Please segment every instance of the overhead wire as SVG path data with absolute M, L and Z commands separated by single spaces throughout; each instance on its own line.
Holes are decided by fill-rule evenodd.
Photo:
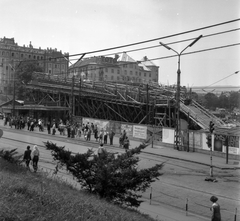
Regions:
M 233 44 L 221 46 L 210 48 L 199 50 L 183 53 L 182 55 L 186 55 L 198 53 L 203 52 L 214 50 L 226 48 L 235 46 L 239 46 L 240 44 L 240 43 L 237 43 Z M 151 58 L 147 60 L 149 61 L 152 61 L 166 59 L 176 57 L 179 55 L 174 55 L 176 54 L 168 56 L 167 56 L 155 58 Z M 102 69 L 107 68 L 116 67 L 116 65 L 110 65 L 102 67 L 95 68 L 97 67 L 93 68 L 88 68 L 87 71 L 99 70 Z M 118 64 L 118 66 L 122 66 L 126 64 L 124 63 L 122 64 Z M 60 73 L 58 73 L 58 72 L 54 74 L 63 74 L 59 72 Z
M 212 86 L 213 85 L 225 79 L 230 77 L 231 76 L 239 73 L 239 71 L 235 71 L 235 72 L 217 81 L 201 89 L 205 89 Z
M 70 55 L 67 57 L 81 56 L 89 54 L 98 53 L 106 51 L 108 51 L 123 48 L 147 43 L 164 39 L 186 34 L 198 31 L 215 27 L 228 24 L 235 22 L 240 21 L 240 18 L 239 18 L 237 19 L 236 19 L 224 22 L 211 25 L 195 29 L 194 29 L 187 31 L 174 34 L 161 37 L 153 39 L 137 42 L 129 44 L 117 46 L 109 48 L 102 49 L 93 51 L 86 52 L 75 54 Z M 58 59 L 63 58 L 67 59 L 66 58 L 65 56 L 61 56 L 59 57 L 55 57 L 52 59 Z M 48 60 L 46 59 L 41 59 L 44 60 Z M 115 54 L 117 53 L 112 53 Z M 189 40 L 191 40 L 190 38 Z M 28 61 L 30 61 L 29 59 Z
M 150 49 L 160 47 L 162 46 L 158 44 L 158 45 L 146 47 L 139 48 L 137 49 L 127 50 L 123 51 L 126 53 L 135 52 L 137 51 Z M 205 35 L 201 38 L 205 38 L 218 35 L 240 30 L 240 28 L 235 28 L 237 29 L 233 29 L 225 31 L 215 33 L 206 35 Z M 196 39 L 194 38 L 188 38 L 188 39 L 176 41 L 168 43 L 167 44 L 167 45 L 171 45 L 179 43 L 181 43 L 191 41 Z M 114 53 L 102 55 L 103 56 L 109 56 L 117 54 L 120 54 L 124 52 L 116 52 L 118 53 Z M 76 59 L 70 59 L 73 60 L 78 60 Z
M 182 32 L 175 34 L 165 36 L 153 39 L 137 42 L 129 44 L 108 48 L 92 51 L 81 53 L 70 55 L 69 57 L 77 56 L 85 54 L 99 53 L 102 52 L 112 50 L 123 48 L 147 43 L 164 39 L 186 34 L 202 30 L 219 26 L 235 22 L 240 21 L 240 18 L 236 19 L 220 23 L 203 27 L 195 29 L 190 30 L 188 31 Z
M 77 54 L 69 55 L 69 57 L 80 55 L 83 56 L 87 54 L 95 53 L 100 52 L 127 47 L 146 43 L 162 39 L 168 38 L 185 34 L 201 30 L 219 26 L 222 25 L 228 24 L 233 22 L 240 21 L 240 19 L 236 19 L 232 20 L 204 27 L 191 30 L 175 34 L 162 37 L 135 43 L 119 46 L 116 47 L 103 49 L 90 52 L 86 52 Z M 239 45 L 239 42 L 235 44 L 229 45 L 211 48 L 192 52 L 185 53 L 182 55 L 187 55 L 189 54 L 201 52 L 218 49 L 228 47 Z M 233 29 L 225 31 L 215 33 L 207 35 L 204 35 L 203 38 L 214 36 L 231 32 L 240 30 L 240 28 L 235 28 L 237 29 Z M 132 52 L 143 50 L 151 49 L 152 48 L 161 47 L 161 45 L 154 45 L 156 46 L 152 46 L 135 49 L 125 51 L 123 51 L 127 53 Z M 186 39 L 178 41 L 167 43 L 168 45 L 180 43 L 188 41 L 195 39 L 196 38 L 188 38 L 190 39 Z M 163 59 L 174 57 L 178 56 L 177 55 L 174 55 L 170 56 L 166 56 L 166 57 L 147 59 L 150 61 L 158 60 Z M 101 56 L 108 56 L 116 54 L 120 54 L 124 52 L 117 52 L 115 53 L 107 54 Z M 68 59 L 69 63 L 70 62 L 74 60 L 80 60 L 78 59 Z M 62 58 L 64 58 L 67 60 L 65 57 L 57 57 L 52 59 Z M 43 61 L 44 59 L 40 60 L 39 61 Z M 33 60 L 33 61 L 37 61 L 39 60 Z M 27 60 L 28 62 L 31 60 Z

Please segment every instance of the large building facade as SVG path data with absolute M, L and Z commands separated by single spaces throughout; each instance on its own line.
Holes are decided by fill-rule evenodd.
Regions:
M 45 49 L 38 48 L 34 48 L 31 43 L 28 45 L 19 46 L 15 41 L 14 38 L 9 38 L 3 37 L 5 38 L 0 39 L 0 93 L 8 94 L 12 94 L 13 90 L 13 86 L 15 69 L 21 62 L 26 61 L 32 61 L 36 63 L 43 69 L 43 72 L 48 73 L 52 75 L 62 75 L 66 76 L 68 70 L 69 58 L 69 53 L 63 53 L 54 49 L 49 48 Z
M 82 78 L 86 80 L 93 81 L 101 81 L 120 82 L 124 83 L 128 82 L 135 83 L 149 83 L 151 82 L 158 83 L 158 75 L 159 67 L 145 57 L 140 61 L 136 61 L 129 56 L 125 52 L 121 56 L 117 55 L 114 57 L 106 57 L 102 56 L 85 58 L 81 60 L 70 66 L 69 70 L 70 76 L 74 76 Z

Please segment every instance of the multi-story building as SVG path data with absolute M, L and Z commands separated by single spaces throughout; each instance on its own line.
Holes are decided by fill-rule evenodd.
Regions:
M 28 61 L 33 61 L 37 63 L 42 68 L 44 72 L 53 75 L 66 75 L 68 70 L 69 58 L 69 54 L 64 52 L 64 54 L 56 49 L 46 48 L 48 49 L 34 48 L 31 43 L 27 46 L 20 46 L 15 42 L 14 38 L 9 38 L 3 37 L 5 38 L 0 39 L 0 92 L 10 94 L 13 92 L 13 85 L 14 75 L 16 67 L 21 63 L 19 62 Z
M 70 66 L 69 70 L 70 76 L 74 75 L 91 81 L 102 81 L 123 82 L 142 83 L 142 82 L 146 83 L 153 82 L 158 82 L 158 71 L 159 67 L 145 57 L 142 61 L 136 61 L 129 56 L 125 52 L 121 56 L 115 55 L 115 58 L 110 57 L 106 57 L 102 56 L 96 57 L 85 58 L 81 60 Z

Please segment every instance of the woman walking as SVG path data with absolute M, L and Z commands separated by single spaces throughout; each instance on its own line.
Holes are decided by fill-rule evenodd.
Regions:
M 221 221 L 220 207 L 221 206 L 217 203 L 218 199 L 216 196 L 212 196 L 210 199 L 211 202 L 213 203 L 211 208 L 210 208 L 212 212 L 212 216 L 211 221 Z
M 36 144 L 33 148 L 32 152 L 32 156 L 33 166 L 34 172 L 37 172 L 38 166 L 38 164 L 40 153 Z

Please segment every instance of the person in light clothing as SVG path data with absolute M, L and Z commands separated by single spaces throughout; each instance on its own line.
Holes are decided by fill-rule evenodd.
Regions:
M 32 156 L 33 166 L 34 172 L 37 172 L 38 167 L 38 163 L 40 155 L 39 149 L 38 149 L 37 145 L 34 145 L 32 152 Z

